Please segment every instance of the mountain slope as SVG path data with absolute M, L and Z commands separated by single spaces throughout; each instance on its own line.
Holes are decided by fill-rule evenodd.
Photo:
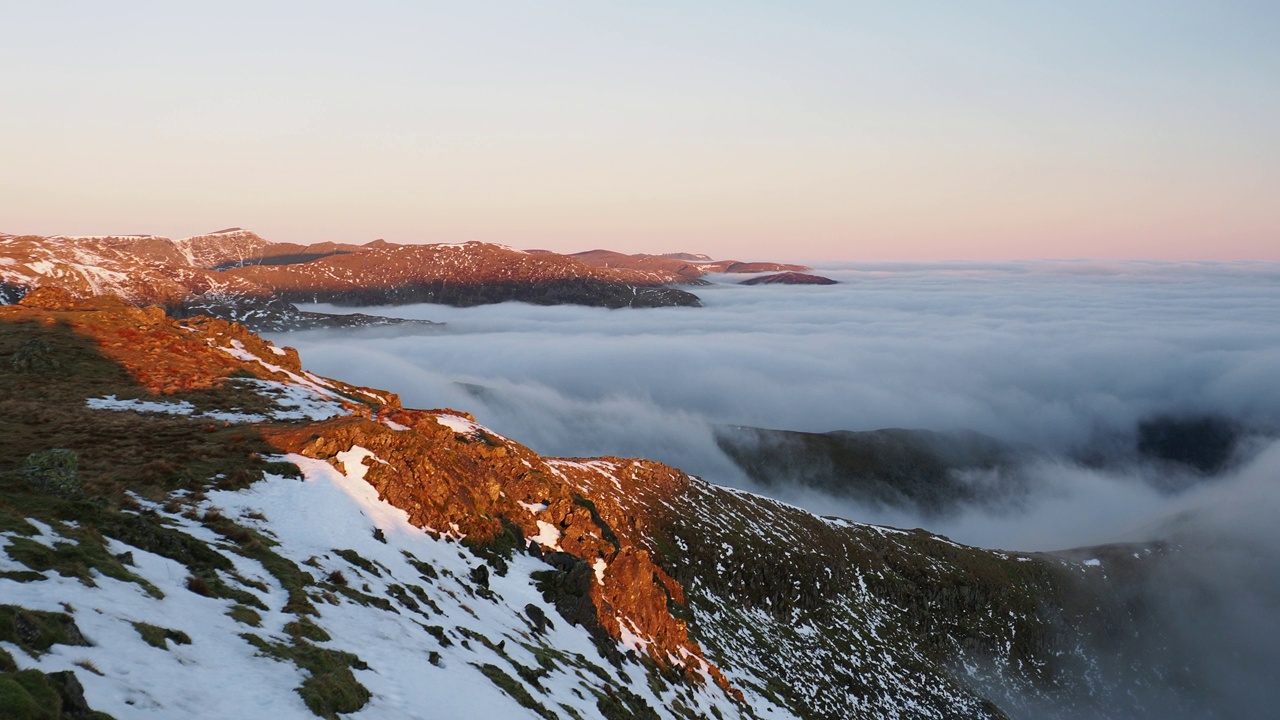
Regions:
M 227 274 L 270 289 L 280 297 L 293 301 L 317 301 L 359 305 L 434 302 L 464 306 L 514 300 L 545 304 L 569 303 L 621 307 L 626 306 L 697 305 L 697 298 L 688 292 L 660 286 L 681 279 L 675 275 L 626 269 L 598 269 L 555 253 L 529 253 L 493 244 L 470 242 L 445 245 L 396 245 L 385 243 L 360 247 L 354 252 L 326 255 L 304 263 L 242 266 L 228 270 Z
M 88 705 L 118 717 L 324 716 L 642 718 L 1000 717 L 1046 699 L 1066 710 L 1131 716 L 1124 694 L 1167 668 L 1106 672 L 1135 665 L 1118 642 L 1141 632 L 1142 605 L 1125 589 L 1161 556 L 1151 549 L 1111 548 L 1079 556 L 999 553 L 963 547 L 935 536 L 821 518 L 767 499 L 715 486 L 658 463 L 638 459 L 547 459 L 451 410 L 406 410 L 393 394 L 314 376 L 303 369 L 295 352 L 264 342 L 238 325 L 208 318 L 181 322 L 107 298 L 85 301 L 46 287 L 0 312 L 0 596 L 16 622 L 0 626 L 0 662 L 39 678 L 78 677 Z

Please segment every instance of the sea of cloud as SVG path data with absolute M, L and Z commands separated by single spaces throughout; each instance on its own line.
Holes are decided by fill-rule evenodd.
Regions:
M 1082 450 L 1132 446 L 1135 423 L 1156 414 L 1210 414 L 1229 418 L 1264 436 L 1252 445 L 1263 449 L 1280 424 L 1280 264 L 1061 261 L 1011 264 L 873 265 L 818 268 L 842 284 L 831 286 L 740 286 L 735 276 L 712 276 L 713 286 L 695 288 L 705 307 L 624 310 L 511 303 L 463 309 L 432 305 L 360 308 L 362 312 L 443 321 L 447 327 L 430 332 L 360 331 L 289 333 L 276 339 L 298 347 L 309 369 L 398 392 L 408 406 L 466 408 L 485 424 L 545 454 L 568 456 L 620 455 L 656 458 L 718 483 L 754 488 L 715 443 L 716 425 L 743 425 L 814 432 L 887 428 L 970 429 L 1048 453 L 1030 469 L 1031 495 L 928 519 L 900 509 L 861 506 L 798 487 L 773 487 L 769 493 L 821 513 L 902 526 L 923 526 L 967 543 L 1008 548 L 1051 549 L 1150 536 L 1180 497 L 1143 482 L 1154 470 L 1129 466 L 1085 467 L 1073 460 Z M 314 305 L 311 309 L 344 313 L 348 309 Z M 1249 466 L 1271 456 L 1255 452 Z M 1232 483 L 1232 473 L 1212 483 Z

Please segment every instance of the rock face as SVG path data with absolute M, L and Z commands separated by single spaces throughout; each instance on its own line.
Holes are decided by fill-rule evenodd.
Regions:
M 677 658 L 677 668 L 705 670 L 722 686 L 728 687 L 719 670 L 705 661 L 701 648 L 691 638 L 685 623 L 668 610 L 669 603 L 684 604 L 682 587 L 661 570 L 635 536 L 604 521 L 574 480 L 585 473 L 578 463 L 541 458 L 528 449 L 477 426 L 469 416 L 443 411 L 431 412 L 399 409 L 384 413 L 383 418 L 408 430 L 392 430 L 388 425 L 365 419 L 338 419 L 292 431 L 267 433 L 268 440 L 281 449 L 330 462 L 355 445 L 370 450 L 382 461 L 368 470 L 365 478 L 385 501 L 408 512 L 411 523 L 424 527 L 454 528 L 476 546 L 513 546 L 523 551 L 531 537 L 546 537 L 545 524 L 554 529 L 554 542 L 543 543 L 575 560 L 547 556 L 559 570 L 569 575 L 581 563 L 580 577 L 589 579 L 581 589 L 593 615 L 592 623 L 616 642 L 627 632 L 643 636 L 651 658 L 664 667 Z M 591 463 L 609 466 L 642 482 L 657 485 L 688 482 L 688 476 L 654 462 L 603 458 Z M 581 611 L 574 610 L 572 620 L 582 621 Z
M 826 285 L 839 284 L 834 280 L 821 276 L 797 272 L 784 272 L 747 279 L 741 282 L 742 285 L 778 284 L 791 285 Z

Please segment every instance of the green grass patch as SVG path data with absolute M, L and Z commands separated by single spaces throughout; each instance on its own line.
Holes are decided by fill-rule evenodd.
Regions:
M 302 639 L 309 640 L 315 642 L 325 642 L 330 640 L 331 636 L 323 629 L 306 618 L 295 621 L 291 621 L 284 626 L 284 631 L 296 641 Z
M 11 718 L 59 720 L 62 715 L 61 698 L 39 671 L 27 670 L 0 676 L 0 717 Z
M 556 720 L 557 716 L 536 700 L 521 683 L 493 664 L 472 664 L 475 667 L 500 689 L 515 700 L 521 706 L 532 710 L 546 720 Z
M 446 633 L 443 627 L 436 625 L 423 625 L 422 627 L 437 640 L 441 647 L 450 647 L 453 643 Z
M 23 517 L 12 512 L 0 505 L 0 532 L 10 532 L 28 536 L 38 535 L 40 531 Z
M 9 557 L 36 572 L 55 571 L 65 577 L 75 577 L 87 586 L 95 586 L 92 570 L 108 577 L 137 584 L 153 597 L 162 599 L 163 593 L 151 583 L 129 571 L 118 558 L 107 551 L 104 538 L 91 527 L 63 527 L 58 529 L 66 541 L 56 542 L 52 548 L 26 537 L 15 537 L 11 539 L 7 551 Z
M 391 602 L 384 598 L 364 593 L 348 586 L 334 585 L 330 585 L 326 588 L 341 595 L 357 603 L 367 607 L 375 607 L 390 613 L 401 614 Z
M 79 720 L 114 720 L 110 715 L 90 709 L 83 700 L 83 689 L 73 672 L 67 671 L 48 673 L 32 669 L 0 675 L 0 718 L 7 720 L 61 720 L 65 718 L 75 718 Z
M 376 577 L 382 577 L 382 572 L 376 567 L 374 563 L 364 558 L 353 550 L 349 549 L 334 549 L 334 553 L 345 560 L 352 565 L 361 569 Z
M 46 576 L 39 572 L 27 570 L 28 571 L 0 571 L 0 579 L 5 579 L 17 582 L 31 582 L 45 580 Z
M 318 716 L 333 720 L 337 720 L 338 713 L 353 713 L 363 708 L 371 696 L 368 690 L 355 679 L 352 669 L 367 669 L 367 665 L 354 654 L 318 647 L 296 637 L 292 644 L 273 643 L 247 632 L 241 636 L 262 654 L 280 661 L 292 663 L 310 674 L 297 690 L 309 709 Z
M 143 622 L 133 622 L 133 626 L 146 643 L 154 647 L 168 651 L 168 640 L 180 645 L 191 644 L 191 639 L 185 632 L 162 627 Z
M 387 590 L 390 595 L 405 608 L 411 611 L 419 614 L 426 618 L 431 617 L 422 608 L 418 601 L 413 598 L 403 585 L 393 584 L 388 586 Z
M 256 531 L 242 526 L 229 519 L 214 513 L 207 513 L 202 523 L 236 545 L 235 552 L 260 563 L 267 572 L 277 579 L 289 595 L 283 612 L 299 615 L 315 615 L 317 612 L 306 591 L 315 581 L 312 575 L 304 571 L 296 564 L 273 550 L 279 544 Z
M 302 471 L 295 463 L 287 461 L 268 461 L 261 467 L 264 473 L 300 480 L 305 476 Z
M 573 707 L 560 702 L 559 707 L 566 712 L 572 720 L 584 720 L 579 712 Z
M 438 614 L 443 615 L 444 613 L 421 586 L 414 584 L 407 584 L 407 589 L 416 597 L 418 601 L 434 610 Z
M 192 575 L 188 578 L 187 587 L 190 591 L 203 596 L 230 600 L 238 604 L 247 606 L 264 611 L 270 610 L 266 604 L 257 596 L 247 591 L 231 586 L 214 573 Z
M 260 613 L 249 607 L 239 604 L 235 604 L 227 613 L 234 621 L 253 627 L 261 627 L 261 623 L 262 619 Z
M 596 692 L 597 698 L 597 708 L 606 720 L 659 720 L 660 716 L 641 697 L 625 687 L 617 687 L 609 686 L 606 693 Z
M 433 566 L 426 562 L 421 561 L 408 551 L 401 551 L 405 557 L 407 562 L 417 570 L 425 581 L 430 582 L 438 579 L 439 575 Z
M 81 633 L 69 614 L 26 609 L 16 605 L 0 605 L 0 640 L 14 643 L 33 656 L 37 657 L 55 644 L 75 646 L 86 646 L 90 644 Z

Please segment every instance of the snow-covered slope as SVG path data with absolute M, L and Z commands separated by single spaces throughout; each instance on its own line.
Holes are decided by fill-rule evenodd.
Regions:
M 204 544 L 226 562 L 217 577 L 240 594 L 238 598 L 209 597 L 190 591 L 191 569 L 179 561 L 109 538 L 107 552 L 128 556 L 129 581 L 96 574 L 84 579 L 54 575 L 35 581 L 0 580 L 5 603 L 56 613 L 70 612 L 90 646 L 55 646 L 39 657 L 29 657 L 14 643 L 0 643 L 21 666 L 49 672 L 76 670 L 91 706 L 122 718 L 173 718 L 315 717 L 299 689 L 318 672 L 289 657 L 298 647 L 348 654 L 353 681 L 368 690 L 368 701 L 350 717 L 461 718 L 534 717 L 551 713 L 568 717 L 602 717 L 601 705 L 615 698 L 638 698 L 663 719 L 711 714 L 740 718 L 739 704 L 713 684 L 692 687 L 644 682 L 649 670 L 630 652 L 617 665 L 603 657 L 587 632 L 560 619 L 538 590 L 533 575 L 547 566 L 528 555 L 513 557 L 504 576 L 487 572 L 486 563 L 455 541 L 409 524 L 404 513 L 378 500 L 376 490 L 362 480 L 366 465 L 380 460 L 357 446 L 343 454 L 342 468 L 297 455 L 283 458 L 300 466 L 303 478 L 269 476 L 246 490 L 213 492 L 180 515 L 166 512 L 163 505 L 139 499 L 137 513 L 150 515 L 150 521 Z M 290 592 L 272 570 L 200 519 L 224 517 L 259 535 L 280 559 L 313 578 L 305 612 L 293 612 Z M 78 541 L 34 520 L 30 529 L 0 533 L 5 548 L 33 542 L 51 549 Z M 171 638 L 151 645 L 138 625 L 161 627 Z M 749 703 L 776 718 L 790 715 L 754 696 Z M 27 567 L 0 553 L 0 571 L 23 571 Z M 508 693 L 506 682 L 526 692 Z
M 0 285 L 9 287 L 5 301 L 14 302 L 25 292 L 40 286 L 58 287 L 81 297 L 115 295 L 138 305 L 157 304 L 164 305 L 175 304 L 189 297 L 224 298 L 267 295 L 260 289 L 235 277 L 221 275 L 190 264 L 188 256 L 174 241 L 158 236 L 8 236 L 0 238 Z

